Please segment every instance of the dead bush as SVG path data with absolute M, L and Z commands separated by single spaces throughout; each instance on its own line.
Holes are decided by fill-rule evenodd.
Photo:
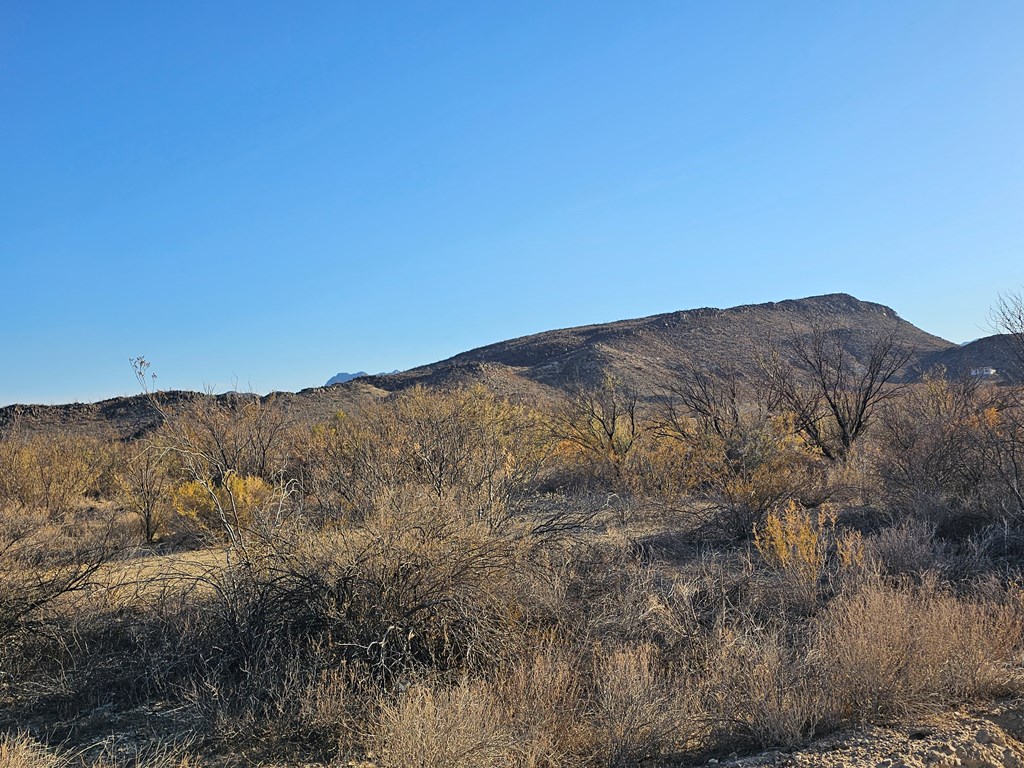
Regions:
M 670 679 L 662 670 L 655 650 L 650 644 L 636 647 L 620 648 L 598 655 L 594 676 L 596 684 L 593 724 L 597 761 L 602 765 L 621 767 L 641 764 L 660 757 L 680 743 L 686 744 L 693 725 L 689 720 L 692 713 L 685 707 L 687 681 Z
M 880 412 L 875 438 L 874 468 L 886 508 L 894 515 L 913 514 L 934 525 L 942 525 L 950 518 L 960 514 L 975 514 L 986 509 L 988 500 L 986 491 L 990 473 L 983 450 L 986 412 L 993 396 L 975 379 L 967 377 L 949 380 L 942 369 L 928 375 L 921 384 L 905 389 L 897 399 L 890 400 Z
M 137 443 L 128 449 L 126 458 L 116 477 L 118 500 L 137 520 L 140 532 L 144 541 L 150 543 L 167 532 L 171 510 L 171 492 L 172 480 L 167 456 L 154 446 L 147 443 Z
M 705 668 L 694 675 L 700 682 L 704 710 L 710 726 L 710 745 L 724 750 L 739 747 L 795 746 L 816 734 L 827 716 L 826 696 L 814 667 L 809 663 L 797 638 L 786 637 L 786 626 L 760 626 L 741 617 L 705 637 Z
M 918 518 L 910 518 L 894 526 L 885 528 L 874 534 L 864 538 L 864 546 L 865 558 L 884 573 L 894 576 L 906 576 L 917 577 L 936 567 L 939 561 L 938 545 L 935 539 L 935 530 L 934 526 Z
M 0 503 L 14 504 L 29 508 L 44 510 L 54 517 L 70 512 L 80 505 L 87 494 L 95 493 L 111 462 L 113 449 L 110 443 L 101 439 L 84 437 L 61 431 L 56 431 L 46 435 L 15 432 L 0 439 Z
M 580 383 L 568 390 L 557 407 L 550 426 L 552 438 L 560 444 L 560 452 L 585 470 L 590 481 L 610 490 L 618 491 L 627 490 L 629 470 L 627 465 L 633 451 L 641 439 L 653 426 L 641 413 L 639 393 L 631 384 L 608 374 L 597 387 L 591 387 Z
M 51 521 L 38 515 L 35 511 L 21 507 L 0 508 L 0 640 L 9 643 L 20 642 L 29 634 L 39 631 L 42 627 L 60 622 L 59 608 L 67 597 L 91 587 L 102 567 L 113 554 L 114 548 L 106 532 L 110 528 L 97 521 L 106 531 L 98 531 L 96 536 L 84 535 L 74 520 Z
M 747 538 L 769 510 L 790 499 L 819 500 L 825 495 L 816 463 L 795 436 L 795 428 L 789 419 L 778 411 L 778 397 L 771 379 L 749 386 L 737 372 L 716 375 L 699 369 L 683 369 L 661 399 L 656 433 L 661 440 L 676 444 L 682 448 L 675 463 L 688 490 L 706 505 L 710 523 L 732 538 Z
M 373 737 L 381 765 L 387 768 L 406 768 L 411 765 L 426 768 L 447 768 L 458 765 L 468 768 L 499 768 L 516 765 L 512 736 L 502 723 L 500 705 L 485 685 L 464 681 L 449 687 L 415 684 L 399 695 L 395 701 L 383 703 L 373 728 Z
M 512 732 L 521 764 L 526 768 L 557 768 L 583 765 L 588 754 L 587 693 L 586 660 L 582 651 L 553 635 L 542 639 L 534 650 L 513 662 L 511 667 L 499 675 L 494 685 L 494 692 L 501 704 L 504 720 Z
M 817 623 L 813 656 L 825 676 L 828 695 L 839 718 L 856 721 L 898 719 L 932 710 L 943 704 L 1002 694 L 1009 690 L 1017 673 L 1013 667 L 1022 646 L 1022 616 L 1018 597 L 1009 594 L 998 600 L 978 595 L 956 597 L 929 581 L 917 586 L 894 586 L 877 579 L 868 581 L 830 604 Z
M 440 503 L 457 505 L 495 526 L 504 524 L 531 489 L 549 454 L 539 415 L 532 410 L 499 397 L 481 385 L 443 393 L 418 387 L 388 400 L 371 404 L 353 416 L 343 416 L 316 430 L 307 457 L 306 473 L 316 481 L 311 491 L 315 497 L 356 520 L 372 512 L 391 495 L 407 486 L 422 489 Z

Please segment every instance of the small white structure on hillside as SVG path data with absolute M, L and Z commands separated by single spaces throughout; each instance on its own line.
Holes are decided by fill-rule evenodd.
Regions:
M 975 368 L 970 371 L 972 377 L 979 377 L 986 378 L 995 376 L 997 373 L 997 369 L 990 367 L 984 367 L 980 368 Z

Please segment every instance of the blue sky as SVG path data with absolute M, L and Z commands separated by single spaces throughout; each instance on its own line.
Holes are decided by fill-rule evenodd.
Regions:
M 338 370 L 387 370 L 423 364 L 482 344 L 542 330 L 703 306 L 727 306 L 838 291 L 891 305 L 908 320 L 957 342 L 984 335 L 988 308 L 999 292 L 1024 284 L 1024 4 L 1017 2 L 576 2 L 462 3 L 5 2 L 0 31 L 0 403 L 92 400 L 136 391 L 128 358 L 147 355 L 162 388 L 288 390 L 318 385 Z

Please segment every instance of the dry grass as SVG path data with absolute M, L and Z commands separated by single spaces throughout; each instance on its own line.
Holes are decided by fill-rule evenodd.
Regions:
M 105 753 L 89 760 L 83 751 L 65 751 L 47 747 L 24 733 L 0 733 L 0 765 L 4 768 L 76 768 L 80 766 L 91 768 L 200 768 L 201 764 L 194 758 L 181 754 L 179 750 L 156 750 L 150 753 L 130 753 L 116 757 Z
M 71 759 L 51 751 L 25 734 L 5 734 L 0 737 L 0 766 L 7 768 L 65 768 L 71 764 Z
M 500 706 L 486 686 L 463 681 L 451 687 L 437 687 L 426 684 L 416 684 L 401 693 L 394 702 L 386 702 L 381 705 L 372 738 L 382 766 L 389 768 L 406 768 L 411 765 L 426 768 L 448 768 L 456 765 L 468 768 L 501 768 L 515 766 L 515 753 L 511 734 L 502 724 Z
M 839 598 L 824 612 L 818 624 L 813 657 L 824 674 L 831 704 L 840 720 L 882 720 L 907 717 L 960 701 L 995 696 L 1009 692 L 1017 681 L 1024 622 L 1019 595 L 1012 592 L 994 599 L 981 595 L 957 597 L 928 579 L 922 586 L 895 586 L 880 580 L 870 580 Z

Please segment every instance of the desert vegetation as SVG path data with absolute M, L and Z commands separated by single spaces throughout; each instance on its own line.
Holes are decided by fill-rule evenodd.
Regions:
M 898 376 L 909 358 L 898 338 L 880 336 L 866 354 L 854 356 L 841 332 L 822 329 L 766 349 L 757 371 L 681 366 L 670 379 L 647 387 L 610 376 L 527 402 L 504 396 L 481 384 L 442 388 L 412 387 L 317 424 L 291 417 L 270 398 L 198 398 L 173 408 L 151 391 L 160 427 L 125 440 L 10 427 L 0 438 L 0 683 L 3 730 L 0 763 L 15 766 L 164 766 L 314 762 L 386 766 L 680 766 L 732 751 L 794 746 L 838 728 L 916 718 L 961 704 L 1019 694 L 1024 684 L 1024 391 L 934 371 L 912 385 Z

